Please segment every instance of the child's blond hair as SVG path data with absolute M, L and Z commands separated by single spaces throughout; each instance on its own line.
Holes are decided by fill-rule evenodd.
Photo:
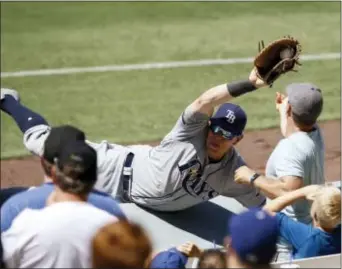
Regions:
M 341 224 L 341 192 L 338 188 L 330 186 L 325 186 L 320 189 L 316 192 L 312 206 L 312 215 L 318 223 L 323 229 L 334 229 L 337 225 Z

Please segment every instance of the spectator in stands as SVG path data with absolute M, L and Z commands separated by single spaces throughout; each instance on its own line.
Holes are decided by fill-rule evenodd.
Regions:
M 292 83 L 285 88 L 286 94 L 276 93 L 275 105 L 280 117 L 280 129 L 283 136 L 271 154 L 266 164 L 265 175 L 260 175 L 246 166 L 240 167 L 235 173 L 235 182 L 249 185 L 256 188 L 270 200 L 297 189 L 314 184 L 324 184 L 325 151 L 322 133 L 317 121 L 323 109 L 323 94 L 319 87 L 310 83 Z M 309 225 L 312 221 L 310 215 L 310 204 L 304 199 L 297 201 L 284 209 L 283 213 L 295 220 Z M 290 260 L 292 251 L 291 246 L 284 238 L 280 237 L 277 246 L 276 262 Z
M 120 220 L 122 221 L 107 224 L 98 231 L 94 237 L 92 243 L 92 262 L 93 268 L 144 268 L 148 259 L 152 251 L 152 243 L 142 227 L 134 223 L 129 222 L 125 220 Z
M 286 194 L 275 199 L 263 207 L 272 214 L 276 216 L 281 236 L 287 240 L 293 247 L 293 259 L 306 258 L 341 253 L 341 192 L 338 188 L 331 186 L 310 185 Z M 282 213 L 277 213 L 287 206 L 298 200 L 304 198 L 313 201 L 311 208 L 311 216 L 313 220 L 313 224 L 304 224 L 295 220 Z
M 116 217 L 87 203 L 88 196 L 96 181 L 97 173 L 97 158 L 96 151 L 83 141 L 74 141 L 64 147 L 58 158 L 55 158 L 55 164 L 49 172 L 55 186 L 54 192 L 49 196 L 46 207 L 42 209 L 26 209 L 18 215 L 9 229 L 1 234 L 4 251 L 4 262 L 8 268 L 91 268 L 91 242 L 97 231 L 106 224 L 116 221 Z
M 54 158 L 59 156 L 62 148 L 68 143 L 72 141 L 85 141 L 85 134 L 80 130 L 71 126 L 66 125 L 64 126 L 56 127 L 52 128 L 50 133 L 45 142 L 43 156 L 41 160 L 41 164 L 45 174 L 45 183 L 38 187 L 21 192 L 13 196 L 8 200 L 5 203 L 1 209 L 1 232 L 6 231 L 11 225 L 13 221 L 20 212 L 26 208 L 37 209 L 41 209 L 45 207 L 47 199 L 56 190 L 51 178 L 52 174 L 51 173 L 54 168 Z M 88 202 L 98 208 L 106 211 L 111 214 L 120 218 L 125 218 L 125 216 L 118 204 L 110 195 L 93 190 L 88 197 Z
M 204 250 L 201 255 L 200 255 L 198 264 L 198 268 L 226 268 L 226 257 L 225 252 L 222 251 L 222 249 L 210 249 L 208 250 Z
M 225 243 L 227 250 L 227 264 L 228 268 L 271 268 L 269 264 L 276 252 L 276 244 L 279 233 L 276 218 L 269 215 L 266 211 L 258 209 L 252 209 L 237 215 L 233 216 L 229 222 L 228 229 L 230 235 L 225 238 Z

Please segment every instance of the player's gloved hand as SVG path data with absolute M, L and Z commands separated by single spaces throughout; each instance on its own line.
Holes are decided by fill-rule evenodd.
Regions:
M 177 247 L 177 250 L 182 253 L 189 257 L 200 257 L 202 251 L 197 245 L 190 242 L 187 242 Z
M 257 89 L 258 88 L 259 88 L 267 86 L 267 83 L 259 77 L 257 76 L 257 72 L 256 68 L 253 68 L 249 76 L 250 83 L 251 81 Z
M 256 75 L 267 83 L 271 88 L 275 81 L 279 79 L 279 77 L 291 71 L 297 71 L 295 69 L 296 65 L 301 65 L 299 62 L 299 57 L 301 53 L 301 45 L 298 40 L 290 36 L 284 36 L 284 37 L 273 41 L 269 44 L 265 46 L 263 41 L 259 42 L 259 51 L 254 60 L 254 65 L 256 68 Z
M 251 169 L 246 166 L 241 166 L 235 171 L 234 180 L 237 183 L 241 184 L 245 184 L 249 185 L 251 184 L 251 180 L 252 176 L 256 173 L 255 171 Z

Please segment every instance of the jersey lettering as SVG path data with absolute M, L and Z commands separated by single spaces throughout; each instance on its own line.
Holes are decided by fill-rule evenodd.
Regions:
M 181 173 L 184 177 L 183 176 L 182 186 L 185 191 L 189 194 L 194 197 L 198 197 L 204 200 L 208 200 L 213 198 L 219 194 L 206 183 L 204 179 L 200 178 L 202 177 L 202 169 L 201 163 L 197 160 L 193 160 L 188 163 L 179 167 L 179 169 Z

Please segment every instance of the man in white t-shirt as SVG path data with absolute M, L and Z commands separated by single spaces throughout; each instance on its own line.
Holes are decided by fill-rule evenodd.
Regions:
M 319 127 L 316 122 L 322 111 L 323 105 L 323 97 L 320 89 L 316 86 L 310 83 L 294 83 L 287 86 L 286 91 L 287 96 L 277 93 L 276 98 L 276 107 L 280 115 L 280 126 L 282 134 L 284 137 L 278 144 L 270 156 L 267 163 L 265 176 L 260 176 L 252 170 L 245 166 L 238 169 L 235 175 L 235 181 L 240 183 L 251 184 L 262 191 L 269 199 L 274 199 L 286 193 L 311 184 L 324 184 L 324 141 Z M 300 200 L 295 203 L 285 208 L 283 213 L 296 220 L 308 224 L 312 222 L 310 214 L 310 203 L 306 200 Z M 278 255 L 274 258 L 278 261 L 288 260 L 291 256 L 291 246 L 282 238 L 278 245 Z
M 98 230 L 110 222 L 117 221 L 117 218 L 104 211 L 97 208 L 86 202 L 88 195 L 96 182 L 97 168 L 97 158 L 96 151 L 83 141 L 75 141 L 66 146 L 55 161 L 51 177 L 56 187 L 47 200 L 47 206 L 41 210 L 26 209 L 15 218 L 10 228 L 1 234 L 4 251 L 4 262 L 8 268 L 91 268 L 91 241 Z

